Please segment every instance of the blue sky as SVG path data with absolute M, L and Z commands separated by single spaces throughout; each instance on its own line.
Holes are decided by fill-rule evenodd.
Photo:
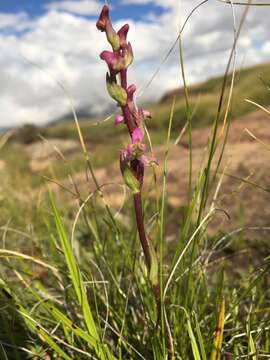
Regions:
M 144 14 L 152 13 L 159 16 L 162 12 L 166 11 L 166 4 L 164 7 L 151 2 L 143 4 L 136 4 L 136 7 L 132 4 L 127 4 L 125 5 L 121 4 L 121 1 L 112 1 L 110 4 L 117 8 L 117 12 L 114 12 L 112 16 L 113 20 L 124 18 L 131 18 L 136 21 L 141 19 L 146 15 Z M 6 1 L 0 1 L 0 13 L 8 13 L 25 12 L 29 14 L 29 16 L 34 17 L 42 16 L 46 12 L 46 8 L 50 3 L 54 3 L 54 0 L 49 1 L 47 0 L 10 0 Z M 94 16 L 85 16 L 88 17 L 95 17 Z
M 96 30 L 95 23 L 103 3 L 99 0 L 8 0 L 0 2 L 0 127 L 20 125 L 24 123 L 32 123 L 41 124 L 58 118 L 70 112 L 69 101 L 58 83 L 62 84 L 72 96 L 77 109 L 84 109 L 97 113 L 116 111 L 106 92 L 105 85 L 106 66 L 99 58 L 100 52 L 109 48 L 104 35 Z M 125 22 L 129 22 L 130 28 L 128 36 L 134 50 L 134 61 L 129 70 L 129 82 L 136 83 L 138 90 L 138 102 L 156 101 L 167 91 L 181 85 L 178 50 L 177 46 L 166 62 L 160 67 L 160 64 L 177 37 L 179 29 L 190 12 L 202 0 L 113 0 L 111 4 L 111 13 L 114 25 L 117 30 Z M 184 55 L 187 80 L 189 84 L 223 73 L 233 41 L 233 12 L 235 15 L 237 28 L 243 8 L 235 7 L 232 12 L 231 7 L 216 0 L 210 0 L 192 15 L 183 33 Z M 269 18 L 270 8 L 253 8 L 249 12 L 248 17 L 237 46 L 237 66 L 246 66 L 270 60 Z M 158 67 L 160 70 L 149 87 L 145 86 Z

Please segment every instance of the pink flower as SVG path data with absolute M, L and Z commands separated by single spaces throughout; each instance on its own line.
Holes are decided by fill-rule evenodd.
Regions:
M 107 64 L 111 73 L 114 74 L 118 73 L 119 72 L 125 68 L 125 64 L 124 60 L 118 53 L 114 52 L 107 51 L 103 51 L 100 55 L 100 58 L 105 61 L 106 61 Z
M 115 116 L 115 122 L 114 120 L 115 125 L 117 125 L 123 123 L 124 123 L 124 117 L 121 115 L 119 114 Z
M 132 136 L 132 142 L 133 144 L 137 143 L 141 143 L 143 140 L 144 135 L 140 128 L 138 126 L 137 129 L 136 127 L 132 133 L 131 138 Z

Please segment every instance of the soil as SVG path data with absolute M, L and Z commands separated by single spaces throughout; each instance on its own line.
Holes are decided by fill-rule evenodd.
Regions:
M 214 206 L 220 209 L 209 228 L 210 233 L 214 233 L 218 230 L 226 232 L 231 231 L 239 227 L 252 227 L 257 229 L 247 229 L 248 235 L 254 237 L 259 231 L 267 234 L 270 227 L 270 117 L 264 111 L 258 111 L 234 121 L 231 125 L 227 146 L 218 172 L 215 187 L 220 180 L 220 187 Z M 170 145 L 168 160 L 168 180 L 167 195 L 169 207 L 175 212 L 186 204 L 187 196 L 189 165 L 189 154 L 187 137 L 185 135 L 178 145 Z M 117 211 L 121 206 L 124 198 L 123 187 L 123 182 L 117 162 L 105 168 L 96 169 L 95 173 L 100 185 L 104 184 L 103 188 L 107 202 Z M 192 172 L 194 188 L 203 164 L 206 164 L 207 148 L 212 129 L 206 128 L 193 131 L 193 167 Z M 82 192 L 86 194 L 95 189 L 94 183 L 87 178 L 85 173 L 78 173 L 74 178 L 75 182 Z M 167 146 L 159 146 L 155 149 L 155 155 L 159 160 L 160 164 L 156 169 L 159 189 L 162 182 L 163 161 Z M 144 191 L 155 196 L 156 190 L 153 185 L 152 168 L 146 170 Z M 213 175 L 218 162 L 224 136 L 219 127 L 218 132 L 220 144 L 215 156 L 211 170 Z M 254 139 L 246 130 L 250 131 L 258 140 Z

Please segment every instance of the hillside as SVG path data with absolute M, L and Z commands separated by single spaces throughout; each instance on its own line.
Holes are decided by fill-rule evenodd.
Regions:
M 269 90 L 270 78 L 270 62 L 252 67 L 237 71 L 235 78 L 235 83 L 230 114 L 230 118 L 234 119 L 254 111 L 254 106 L 245 101 L 246 98 L 265 106 L 270 105 L 270 94 Z M 216 77 L 202 83 L 191 86 L 188 90 L 190 104 L 192 115 L 192 123 L 194 128 L 201 127 L 211 124 L 215 118 L 220 94 L 223 77 Z M 186 106 L 184 93 L 184 89 L 180 88 L 169 92 L 163 96 L 159 103 L 148 106 L 153 115 L 153 119 L 149 121 L 149 127 L 155 140 L 159 143 L 162 142 L 163 136 L 167 129 L 167 125 L 173 96 L 176 96 L 176 102 L 173 127 L 173 132 L 178 133 L 184 125 L 186 121 Z M 102 123 L 102 119 L 90 120 L 82 119 L 81 126 L 86 140 L 96 143 L 113 134 L 114 138 L 123 135 L 123 128 L 119 127 L 117 129 L 112 125 L 113 120 Z M 47 137 L 68 138 L 72 138 L 77 137 L 76 131 L 72 122 L 62 122 L 48 127 L 45 133 Z M 225 94 L 225 101 L 227 97 L 232 74 L 228 78 Z M 92 124 L 100 122 L 98 126 Z
M 218 207 L 224 210 L 229 215 L 229 219 L 221 212 L 209 228 L 211 233 L 218 231 L 226 232 L 242 226 L 257 227 L 265 227 L 269 226 L 270 207 L 269 203 L 270 183 L 269 173 L 270 155 L 269 147 L 270 141 L 270 117 L 264 112 L 255 110 L 248 115 L 235 119 L 231 126 L 228 142 L 220 170 L 226 168 L 226 174 L 223 179 L 220 194 L 217 200 Z M 73 184 L 70 180 L 70 170 L 73 174 L 73 180 L 80 191 L 84 196 L 95 189 L 95 184 L 87 178 L 85 171 L 85 163 L 78 140 L 54 138 L 47 141 L 41 141 L 26 145 L 10 144 L 2 150 L 0 169 L 5 175 L 2 180 L 2 191 L 13 188 L 18 190 L 13 195 L 22 202 L 35 201 L 47 196 L 47 185 L 42 181 L 42 177 L 54 179 L 52 186 L 55 193 L 65 197 L 63 189 L 72 188 Z M 104 190 L 107 200 L 115 211 L 121 206 L 123 199 L 123 190 L 120 185 L 123 181 L 119 168 L 119 149 L 123 146 L 124 138 L 102 138 L 101 131 L 99 144 L 95 138 L 87 144 L 91 159 L 95 167 L 95 174 L 99 183 L 104 185 L 110 178 L 110 183 L 118 185 L 107 186 Z M 189 151 L 187 145 L 188 139 L 186 134 L 178 144 L 174 145 L 175 135 L 173 135 L 168 160 L 168 187 L 167 198 L 170 211 L 170 220 L 168 229 L 169 239 L 171 234 L 175 233 L 176 220 L 186 205 L 189 167 Z M 194 185 L 205 158 L 207 143 L 211 133 L 211 127 L 206 127 L 194 130 L 192 135 L 193 145 L 193 177 Z M 159 187 L 161 189 L 163 160 L 166 152 L 166 145 L 154 142 L 154 155 L 159 159 L 160 165 L 157 169 Z M 154 200 L 155 194 L 151 185 L 152 178 L 150 168 L 146 172 L 145 191 Z M 256 136 L 264 145 L 250 136 L 246 129 Z M 72 208 L 73 202 L 66 203 L 68 209 Z M 0 218 L 3 222 L 6 215 L 4 211 Z M 253 232 L 249 231 L 247 237 L 254 236 Z M 30 217 L 32 209 L 26 210 Z M 7 207 L 6 212 L 12 211 Z M 215 162 L 217 162 L 219 150 Z M 25 189 L 22 194 L 21 188 Z

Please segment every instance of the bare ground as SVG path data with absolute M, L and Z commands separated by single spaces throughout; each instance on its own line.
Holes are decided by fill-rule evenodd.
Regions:
M 210 232 L 223 231 L 230 231 L 240 226 L 251 227 L 270 227 L 270 116 L 260 110 L 237 120 L 232 123 L 226 149 L 218 175 L 217 180 L 222 180 L 215 206 L 222 210 L 216 217 L 210 227 Z M 185 136 L 178 145 L 170 144 L 168 166 L 168 183 L 167 194 L 169 206 L 175 211 L 185 205 L 188 183 L 189 161 L 189 152 Z M 95 173 L 100 184 L 111 184 L 103 187 L 106 199 L 116 211 L 121 205 L 123 201 L 123 183 L 117 162 L 105 168 L 96 169 Z M 194 130 L 193 135 L 193 184 L 195 184 L 202 166 L 206 161 L 206 148 L 211 132 L 210 128 Z M 86 179 L 85 173 L 77 173 L 74 178 L 78 187 L 86 194 L 95 189 L 94 183 Z M 159 146 L 154 151 L 160 162 L 160 166 L 156 168 L 159 184 L 161 188 L 163 162 L 166 146 Z M 145 191 L 150 192 L 154 197 L 156 193 L 155 188 L 152 183 L 152 169 L 147 169 L 146 176 Z M 247 129 L 267 145 L 264 145 L 250 136 L 245 129 Z M 214 160 L 213 173 L 221 151 L 219 149 Z M 218 132 L 221 145 L 224 138 L 221 134 L 221 128 Z M 248 232 L 254 236 L 259 230 L 254 230 Z M 228 213 L 230 220 L 226 217 L 224 212 Z M 77 146 L 72 142 L 72 149 Z M 224 170 L 225 176 L 220 175 Z M 264 233 L 268 236 L 267 229 Z M 65 150 L 69 148 L 64 146 Z

